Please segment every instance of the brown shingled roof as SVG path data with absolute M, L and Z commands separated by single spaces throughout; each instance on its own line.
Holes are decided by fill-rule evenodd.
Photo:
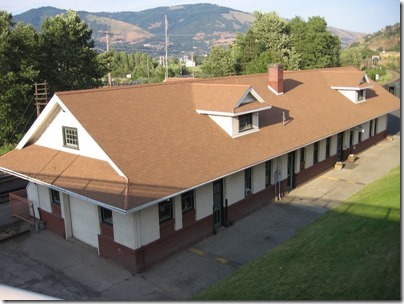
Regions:
M 325 70 L 321 72 L 324 77 L 328 83 L 332 87 L 336 87 L 359 88 L 363 88 L 371 85 L 366 81 L 365 72 L 363 71 L 352 70 L 352 71 L 343 70 L 335 71 Z
M 284 95 L 277 96 L 267 88 L 267 74 L 155 84 L 118 88 L 58 93 L 57 95 L 93 138 L 129 180 L 130 188 L 127 209 L 136 208 L 197 186 L 286 153 L 392 111 L 400 107 L 399 100 L 372 81 L 373 89 L 369 89 L 366 102 L 355 104 L 338 92 L 330 88 L 330 75 L 334 72 L 339 75 L 346 73 L 357 74 L 356 70 L 349 68 L 336 69 L 284 72 Z M 233 139 L 206 115 L 198 114 L 195 110 L 195 84 L 226 85 L 234 89 L 234 96 L 238 96 L 250 86 L 270 105 L 271 109 L 260 112 L 260 131 Z M 117 207 L 123 206 L 125 185 L 122 177 L 118 176 L 107 163 L 79 156 L 63 175 L 79 179 L 84 185 L 73 188 L 79 193 Z M 30 151 L 43 150 L 35 145 L 8 154 L 0 159 L 0 167 L 11 166 L 11 160 L 22 162 L 28 159 L 37 160 L 46 168 L 48 156 L 34 156 Z M 52 170 L 26 162 L 27 170 L 34 173 Z M 206 92 L 215 100 L 220 100 L 221 90 Z M 113 181 L 113 187 L 106 187 L 105 197 L 101 192 L 103 183 L 108 184 Z M 62 167 L 71 161 L 70 156 L 63 155 Z M 281 120 L 284 112 L 288 122 L 284 127 Z M 85 187 L 86 181 L 97 185 L 90 189 Z M 69 184 L 57 178 L 53 183 L 58 181 L 69 189 Z M 97 177 L 91 174 L 96 167 Z M 105 179 L 101 169 L 105 170 Z

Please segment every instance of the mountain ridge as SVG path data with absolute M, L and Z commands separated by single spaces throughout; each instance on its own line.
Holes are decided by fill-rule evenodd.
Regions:
M 194 52 L 200 55 L 209 53 L 210 47 L 217 44 L 227 45 L 234 40 L 238 32 L 245 34 L 250 27 L 254 19 L 253 14 L 214 4 L 201 3 L 172 6 L 163 6 L 136 12 L 127 11 L 113 12 L 98 12 L 76 11 L 82 20 L 86 22 L 93 31 L 93 37 L 96 49 L 106 50 L 106 32 L 110 32 L 110 46 L 119 51 L 134 52 L 145 52 L 156 56 L 164 54 L 165 42 L 165 15 L 168 20 L 168 33 L 170 54 L 179 54 Z M 42 23 L 46 17 L 50 17 L 68 11 L 50 6 L 46 6 L 29 10 L 23 13 L 13 16 L 14 21 L 32 25 L 35 29 L 39 31 Z M 363 38 L 366 34 L 340 29 L 333 27 L 328 27 L 331 32 L 339 36 L 343 47 Z

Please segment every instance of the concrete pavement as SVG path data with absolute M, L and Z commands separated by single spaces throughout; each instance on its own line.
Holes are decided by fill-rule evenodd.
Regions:
M 134 275 L 115 263 L 98 256 L 96 250 L 76 240 L 65 240 L 46 230 L 37 233 L 33 231 L 16 238 L 0 243 L 0 284 L 5 284 L 67 300 L 186 300 L 228 275 L 236 269 L 277 246 L 291 237 L 300 228 L 310 223 L 325 212 L 400 164 L 400 136 L 395 134 L 393 142 L 385 140 L 359 154 L 355 163 L 346 165 L 342 171 L 330 170 L 294 190 L 279 202 L 272 203 L 239 221 L 229 228 L 221 228 L 218 233 L 196 244 L 187 250 L 176 253 L 143 273 Z

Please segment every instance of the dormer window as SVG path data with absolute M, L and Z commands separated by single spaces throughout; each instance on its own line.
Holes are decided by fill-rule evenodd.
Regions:
M 193 90 L 196 113 L 207 115 L 227 133 L 233 138 L 250 134 L 259 131 L 259 113 L 271 109 L 271 106 L 263 100 L 257 92 L 253 89 L 251 85 L 241 85 L 223 84 L 219 85 L 215 84 L 193 84 Z
M 63 144 L 65 147 L 77 149 L 79 148 L 78 143 L 78 133 L 76 128 L 68 127 L 62 127 L 63 135 Z
M 358 93 L 358 101 L 362 101 L 365 100 L 365 90 L 359 90 Z
M 240 115 L 239 118 L 239 132 L 241 132 L 249 130 L 253 128 L 252 112 L 248 114 Z

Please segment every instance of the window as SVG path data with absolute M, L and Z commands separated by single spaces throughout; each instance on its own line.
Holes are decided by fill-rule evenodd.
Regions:
M 265 163 L 265 185 L 267 186 L 271 184 L 271 171 L 272 171 L 271 167 L 272 161 L 270 160 Z
M 365 99 L 364 96 L 364 90 L 359 90 L 358 93 L 358 101 L 361 101 Z
M 102 222 L 110 225 L 114 225 L 113 224 L 112 210 L 107 209 L 102 207 L 100 207 L 101 219 Z
M 317 141 L 315 144 L 314 142 L 313 149 L 313 164 L 316 164 L 318 161 L 318 149 L 319 145 Z
M 377 134 L 378 130 L 378 119 L 377 117 L 374 121 L 374 133 L 372 134 Z
M 370 120 L 369 133 L 369 138 L 374 134 L 373 131 L 373 120 Z
M 160 224 L 169 220 L 173 218 L 173 212 L 172 203 L 172 199 L 168 199 L 164 201 L 163 201 L 158 204 L 159 212 L 159 220 Z
M 239 118 L 239 132 L 241 132 L 252 129 L 253 128 L 252 119 L 252 114 L 246 114 L 244 115 L 240 115 Z
M 305 162 L 305 147 L 302 147 L 300 150 L 300 161 L 301 163 Z
M 251 176 L 252 176 L 251 171 L 252 171 L 251 168 L 249 168 L 245 170 L 245 196 L 251 194 L 251 185 L 252 187 Z
M 63 142 L 64 146 L 72 148 L 77 148 L 78 150 L 78 135 L 77 130 L 76 128 L 66 127 L 62 127 L 63 133 Z
M 350 134 L 350 138 L 349 143 L 350 147 L 353 147 L 354 133 L 351 129 Z
M 194 192 L 195 191 L 191 190 L 181 195 L 182 207 L 182 213 L 185 213 L 194 210 Z
M 330 155 L 330 138 L 329 136 L 326 140 L 326 152 L 325 150 L 326 154 L 326 158 L 328 158 Z
M 51 194 L 51 199 L 53 203 L 60 204 L 60 192 L 53 189 L 50 190 Z

